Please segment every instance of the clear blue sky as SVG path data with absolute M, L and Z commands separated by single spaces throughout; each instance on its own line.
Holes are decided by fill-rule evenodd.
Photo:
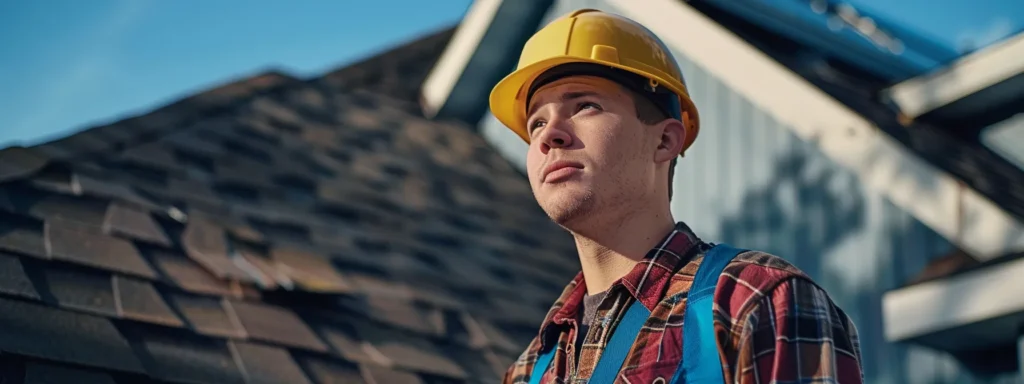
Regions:
M 1024 0 L 846 0 L 858 8 L 895 22 L 956 49 L 960 48 L 967 40 L 976 47 L 982 47 L 1020 31 L 1024 30 Z
M 64 135 L 92 125 L 151 108 L 224 81 L 274 66 L 301 76 L 311 76 L 358 59 L 401 42 L 459 21 L 472 0 L 385 0 L 365 1 L 343 0 L 266 1 L 138 0 L 50 0 L 46 1 L 0 1 L 0 34 L 4 40 L 0 47 L 0 148 L 19 142 L 29 144 Z M 986 42 L 1024 28 L 1024 0 L 851 0 L 856 4 L 952 44 L 971 35 Z
M 299 76 L 316 75 L 407 40 L 458 22 L 471 4 L 471 0 L 379 0 L 371 1 L 331 0 L 275 1 L 181 0 L 48 0 L 44 1 L 0 1 L 0 118 L 0 147 L 63 136 L 96 123 L 113 120 L 125 114 L 150 108 L 225 81 L 270 67 L 280 67 Z

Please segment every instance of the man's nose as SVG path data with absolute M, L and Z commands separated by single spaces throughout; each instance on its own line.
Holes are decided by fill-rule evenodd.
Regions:
M 542 153 L 547 154 L 552 148 L 564 148 L 572 145 L 572 137 L 570 133 L 565 130 L 563 126 L 564 122 L 560 123 L 552 122 L 541 132 L 539 139 Z

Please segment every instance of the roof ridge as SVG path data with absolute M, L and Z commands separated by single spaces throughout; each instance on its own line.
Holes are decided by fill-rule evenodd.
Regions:
M 187 124 L 191 121 L 205 119 L 247 100 L 273 92 L 292 85 L 300 84 L 301 80 L 277 70 L 268 70 L 258 74 L 231 81 L 159 106 L 145 112 L 104 124 L 84 129 L 74 134 L 29 147 L 39 151 L 54 159 L 69 160 L 85 158 L 98 153 L 108 154 L 155 140 L 176 128 Z
M 344 77 L 370 77 L 369 81 L 364 81 L 372 84 L 377 76 L 372 71 L 381 71 L 379 62 L 397 58 L 407 58 L 401 61 L 418 62 L 425 59 L 416 54 L 422 51 L 432 51 L 439 44 L 446 44 L 454 32 L 456 25 L 441 28 L 433 32 L 381 50 L 359 60 L 304 80 L 277 68 L 264 69 L 253 75 L 239 77 L 153 108 L 147 111 L 82 129 L 75 133 L 28 147 L 53 159 L 68 160 L 79 160 L 97 154 L 119 153 L 127 148 L 145 144 L 158 139 L 177 128 L 195 121 L 203 120 L 232 108 L 240 103 L 298 85 L 324 85 L 333 93 L 343 93 L 366 88 L 358 85 L 350 86 Z M 416 101 L 380 92 L 390 100 L 401 101 L 403 105 Z M 413 53 L 404 52 L 418 47 Z

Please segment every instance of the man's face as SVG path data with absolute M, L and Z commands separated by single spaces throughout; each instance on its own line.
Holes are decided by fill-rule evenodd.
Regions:
M 633 100 L 627 91 L 609 80 L 588 76 L 564 78 L 546 85 L 535 92 L 528 107 L 527 129 L 531 141 L 527 157 L 527 166 L 530 183 L 537 201 L 553 220 L 560 224 L 571 226 L 574 220 L 585 218 L 595 211 L 618 207 L 629 207 L 630 203 L 650 197 L 655 179 L 655 153 L 661 136 L 656 127 L 649 127 L 638 120 Z

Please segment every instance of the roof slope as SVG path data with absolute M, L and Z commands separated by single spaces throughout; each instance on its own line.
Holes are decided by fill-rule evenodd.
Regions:
M 231 83 L 145 114 L 32 148 L 8 148 L 0 151 L 0 325 L 0 381 L 7 383 L 115 383 L 174 382 L 203 383 L 494 383 L 532 335 L 551 301 L 578 268 L 569 236 L 549 221 L 531 197 L 527 182 L 476 134 L 463 126 L 428 121 L 419 115 L 415 89 L 452 33 L 449 29 L 320 78 L 304 81 L 273 72 Z

